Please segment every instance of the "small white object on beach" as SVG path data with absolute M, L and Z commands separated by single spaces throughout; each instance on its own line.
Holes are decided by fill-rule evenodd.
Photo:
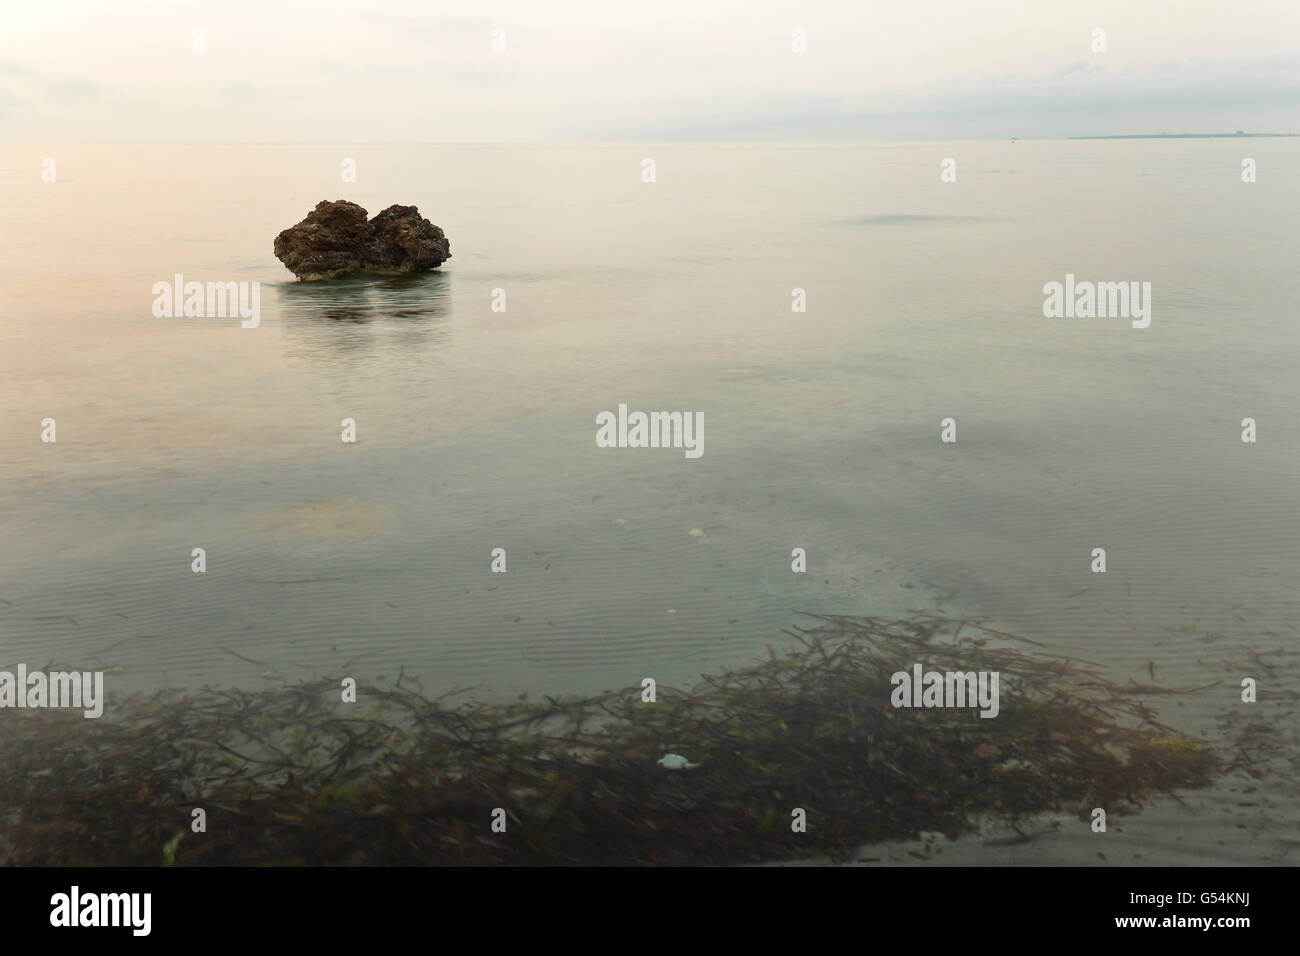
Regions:
M 698 528 L 693 528 L 688 531 L 688 535 L 695 537 L 701 537 L 706 536 L 704 531 Z
M 700 765 L 689 761 L 684 756 L 670 753 L 663 756 L 656 762 L 666 769 L 672 770 L 693 769 Z
M 666 613 L 669 614 L 676 614 L 677 610 L 673 608 L 669 608 L 671 609 L 667 609 Z

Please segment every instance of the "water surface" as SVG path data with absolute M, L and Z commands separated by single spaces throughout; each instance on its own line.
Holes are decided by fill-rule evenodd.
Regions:
M 1180 730 L 1219 739 L 1241 675 L 1268 678 L 1262 720 L 1294 704 L 1298 558 L 1294 363 L 1298 342 L 1294 225 L 1300 204 L 1300 143 L 1258 140 L 491 147 L 8 145 L 0 164 L 7 228 L 0 236 L 0 529 L 0 660 L 112 668 L 111 689 L 262 683 L 317 674 L 415 675 L 429 693 L 473 684 L 484 697 L 597 690 L 746 664 L 806 610 L 898 616 L 911 607 L 975 616 L 1109 667 L 1116 678 L 1223 687 L 1161 711 Z M 438 274 L 299 285 L 271 254 L 272 237 L 324 198 L 416 206 L 449 234 L 453 257 Z M 1299 837 L 1294 786 L 1277 778 L 1246 799 L 1236 782 L 1136 817 L 1105 852 L 1119 862 L 1286 862 Z M 1122 319 L 1044 319 L 1042 286 L 1070 272 L 1082 279 L 1151 281 L 1155 314 L 1146 331 Z M 595 415 L 618 407 L 704 412 L 705 454 L 595 447 Z M 262 323 L 153 318 L 151 286 L 178 273 L 191 280 L 261 282 Z M 1097 841 L 1081 835 L 1001 850 L 966 841 L 939 862 L 1097 862 Z M 1259 183 L 1239 181 L 1243 149 L 1259 162 Z M 957 158 L 959 182 L 940 182 L 940 160 Z M 809 574 L 789 570 L 794 547 L 808 549 Z M 343 158 L 357 159 L 359 183 L 338 181 Z M 1108 573 L 1090 573 L 1092 548 L 1107 548 Z M 57 159 L 59 182 L 39 181 L 42 157 Z M 490 574 L 490 551 L 505 548 L 509 572 Z M 40 443 L 40 422 L 57 419 L 58 444 Z M 1242 418 L 1258 421 L 1259 442 L 1240 442 Z M 957 444 L 938 441 L 944 417 L 957 420 Z M 341 419 L 358 422 L 358 443 L 340 442 Z M 206 549 L 208 572 L 191 573 L 192 548 Z M 656 159 L 657 183 L 640 181 L 645 156 Z M 807 312 L 790 310 L 794 288 L 806 290 Z M 493 290 L 506 290 L 507 312 L 492 312 Z

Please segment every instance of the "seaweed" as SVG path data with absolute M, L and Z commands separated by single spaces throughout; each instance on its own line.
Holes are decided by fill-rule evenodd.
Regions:
M 689 691 L 659 686 L 655 703 L 643 702 L 641 687 L 596 695 L 486 703 L 457 692 L 432 699 L 401 684 L 358 686 L 356 704 L 341 701 L 339 679 L 321 679 L 256 692 L 206 687 L 194 693 L 167 690 L 115 700 L 98 721 L 57 711 L 12 711 L 7 733 L 7 773 L 0 783 L 0 862 L 15 865 L 677 865 L 753 863 L 819 856 L 845 861 L 863 844 L 939 832 L 955 837 L 994 821 L 1012 824 L 1044 811 L 1066 812 L 1085 822 L 1094 806 L 1113 814 L 1132 812 L 1153 796 L 1207 784 L 1220 770 L 1212 749 L 1163 726 L 1140 697 L 1169 689 L 1111 683 L 1097 664 L 1020 649 L 1035 642 L 935 616 L 900 621 L 816 614 L 816 626 L 787 630 L 792 647 L 748 666 L 707 676 Z M 986 720 L 973 708 L 898 709 L 891 705 L 892 675 L 919 662 L 933 670 L 996 671 L 1001 675 L 1000 713 Z M 656 762 L 667 752 L 685 754 L 693 767 L 674 771 Z M 206 831 L 191 829 L 193 808 L 204 808 Z M 806 814 L 806 833 L 790 826 L 796 809 Z M 505 811 L 505 833 L 491 827 L 495 809 Z

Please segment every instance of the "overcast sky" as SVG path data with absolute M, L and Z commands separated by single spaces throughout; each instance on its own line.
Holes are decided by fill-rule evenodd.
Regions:
M 1300 132 L 1300 0 L 706 0 L 310 0 L 66 0 L 0 0 L 0 139 L 11 141 L 513 142 L 678 139 L 958 138 L 1236 130 Z M 1105 30 L 1106 52 L 1092 51 L 1094 28 Z M 791 52 L 796 28 L 806 35 L 806 53 Z M 493 52 L 494 30 L 504 30 L 505 51 Z M 198 29 L 206 52 L 194 52 Z

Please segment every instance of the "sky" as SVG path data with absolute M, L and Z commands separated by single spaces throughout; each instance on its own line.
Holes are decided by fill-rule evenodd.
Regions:
M 0 0 L 0 140 L 14 142 L 527 142 L 1025 138 L 1163 132 L 1300 132 L 1300 0 L 641 0 L 311 0 Z M 1094 49 L 1097 29 L 1104 31 L 1105 50 Z

